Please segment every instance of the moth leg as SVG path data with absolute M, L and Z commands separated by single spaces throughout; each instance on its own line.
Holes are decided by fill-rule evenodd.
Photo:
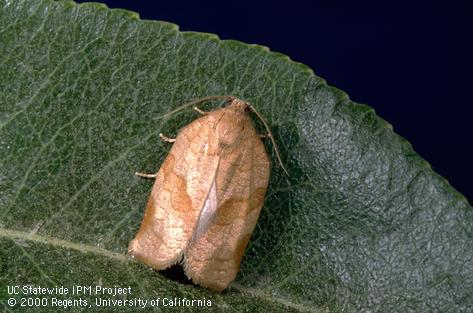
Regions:
M 271 138 L 272 137 L 270 133 L 265 133 L 267 134 L 259 134 L 259 137 L 263 139 L 266 138 Z
M 135 175 L 139 177 L 146 178 L 150 178 L 155 179 L 157 177 L 157 173 L 152 174 L 148 174 L 139 172 L 135 172 Z
M 194 110 L 200 114 L 202 115 L 206 115 L 209 113 L 207 112 L 202 110 L 197 107 L 194 107 Z
M 170 138 L 166 136 L 161 133 L 160 132 L 159 136 L 163 141 L 171 143 L 173 143 L 177 140 L 174 138 Z

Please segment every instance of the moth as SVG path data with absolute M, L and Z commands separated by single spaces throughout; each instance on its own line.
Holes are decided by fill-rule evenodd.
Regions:
M 248 112 L 252 111 L 258 115 L 268 131 L 268 137 L 274 141 L 266 121 L 249 103 L 232 96 L 211 96 L 188 103 L 186 107 L 202 101 L 223 98 L 227 98 L 227 106 L 210 112 L 194 108 L 203 115 L 180 130 L 176 138 L 172 139 L 160 134 L 161 138 L 174 144 L 157 174 L 149 174 L 135 173 L 139 176 L 156 179 L 148 200 L 143 220 L 136 236 L 129 244 L 129 254 L 154 269 L 163 270 L 181 261 L 185 273 L 194 283 L 218 291 L 223 291 L 236 276 L 244 253 L 261 211 L 268 185 L 270 173 L 270 161 L 260 136 L 257 133 Z M 277 148 L 274 144 L 277 157 L 284 170 Z

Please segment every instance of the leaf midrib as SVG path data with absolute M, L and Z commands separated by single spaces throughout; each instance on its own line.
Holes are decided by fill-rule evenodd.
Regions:
M 43 236 L 36 234 L 36 229 L 33 229 L 30 233 L 21 231 L 3 228 L 0 228 L 0 237 L 11 239 L 12 241 L 19 240 L 31 241 L 37 243 L 49 245 L 55 247 L 65 248 L 78 251 L 82 253 L 92 253 L 103 256 L 107 258 L 121 262 L 131 263 L 136 261 L 128 255 L 89 245 L 51 237 Z M 232 283 L 231 288 L 248 295 L 252 297 L 255 297 L 267 302 L 280 304 L 300 312 L 319 313 L 329 313 L 328 308 L 324 309 L 320 308 L 309 307 L 302 304 L 295 303 L 283 298 L 279 298 L 264 292 L 259 289 L 256 289 L 245 287 L 237 283 Z

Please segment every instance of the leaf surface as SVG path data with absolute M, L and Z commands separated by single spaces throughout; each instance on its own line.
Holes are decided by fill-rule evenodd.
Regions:
M 71 2 L 3 0 L 0 11 L 0 296 L 4 309 L 21 311 L 24 307 L 7 307 L 7 286 L 29 284 L 47 287 L 83 285 L 130 286 L 133 292 L 126 299 L 186 298 L 211 300 L 212 307 L 185 307 L 186 311 L 271 312 L 473 312 L 473 210 L 469 203 L 415 153 L 409 143 L 394 133 L 390 125 L 377 116 L 371 108 L 351 101 L 345 93 L 328 85 L 308 68 L 266 48 L 228 40 L 222 42 L 214 35 L 178 31 L 175 25 L 163 22 L 140 20 L 136 14 L 121 10 L 110 10 L 98 4 L 77 5 Z M 231 94 L 250 101 L 269 122 L 291 176 L 286 177 L 275 161 L 266 202 L 236 280 L 226 292 L 218 294 L 175 278 L 173 273 L 153 271 L 126 256 L 127 246 L 139 226 L 152 183 L 134 177 L 136 171 L 155 172 L 171 147 L 158 139 L 160 131 L 171 136 L 197 116 L 189 110 L 160 121 L 154 118 L 193 98 L 217 94 Z M 80 295 L 92 304 L 99 295 Z M 119 307 L 120 312 L 134 312 L 136 307 Z M 75 306 L 74 311 L 90 312 L 90 308 Z M 49 302 L 48 310 L 63 311 L 64 307 L 52 307 Z M 78 299 L 79 295 L 68 295 L 60 298 Z M 92 306 L 94 310 L 118 310 Z M 164 308 L 179 311 L 184 307 Z

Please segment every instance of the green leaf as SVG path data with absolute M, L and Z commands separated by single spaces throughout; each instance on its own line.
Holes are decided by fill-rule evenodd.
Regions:
M 212 307 L 176 307 L 171 311 L 286 312 L 473 312 L 473 210 L 465 198 L 431 170 L 430 166 L 369 107 L 354 103 L 341 91 L 329 86 L 309 69 L 263 47 L 228 40 L 220 41 L 215 35 L 177 31 L 177 26 L 163 22 L 140 20 L 136 14 L 121 10 L 110 10 L 99 4 L 77 5 L 71 2 L 2 0 L 0 13 L 0 298 L 5 311 L 27 311 L 27 307 L 9 307 L 6 298 L 20 299 L 26 295 L 9 295 L 6 286 L 30 284 L 43 287 L 89 285 L 132 287 L 127 299 L 186 298 L 211 300 Z M 290 173 L 288 178 L 274 162 L 268 196 L 236 281 L 222 295 L 188 283 L 168 272 L 156 272 L 126 256 L 127 246 L 139 226 L 152 182 L 136 178 L 134 171 L 155 172 L 171 147 L 157 138 L 160 131 L 171 136 L 196 117 L 191 109 L 163 121 L 154 118 L 191 99 L 214 94 L 232 94 L 250 101 L 269 122 Z M 69 294 L 59 299 L 83 299 L 91 303 L 102 296 Z M 136 307 L 93 308 L 92 311 L 135 312 Z M 44 311 L 63 311 L 63 307 L 52 307 L 52 295 L 47 295 L 48 303 Z M 91 312 L 89 308 L 75 306 L 74 311 Z

